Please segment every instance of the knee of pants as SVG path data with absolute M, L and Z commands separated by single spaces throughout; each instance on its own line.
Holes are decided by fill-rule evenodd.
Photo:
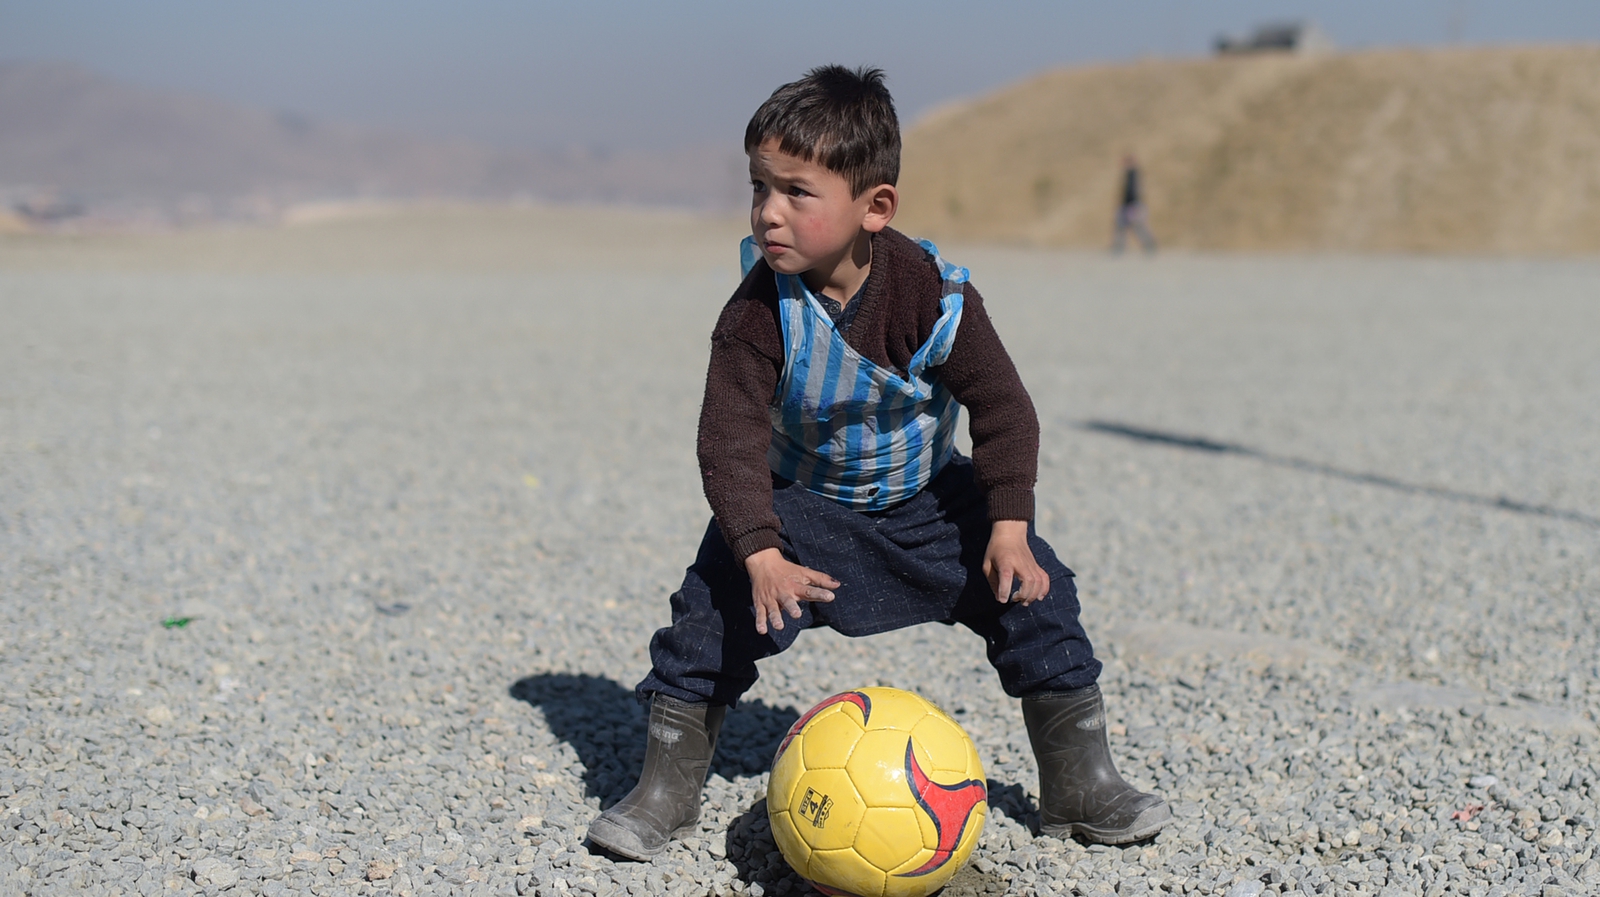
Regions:
M 802 607 L 801 619 L 786 619 L 782 630 L 771 628 L 765 636 L 757 632 L 747 583 L 740 602 L 737 596 L 716 595 L 692 570 L 683 587 L 672 596 L 673 624 L 657 631 L 651 641 L 652 674 L 640 685 L 640 690 L 661 691 L 684 700 L 696 698 L 731 705 L 758 679 L 757 661 L 786 650 L 812 621 L 809 609 Z
M 1079 620 L 1079 606 L 1073 576 L 1067 575 L 1053 580 L 1050 595 L 1028 606 L 1014 605 L 1007 607 L 990 621 L 974 621 L 967 624 L 986 639 L 989 661 L 995 668 L 1007 693 L 1014 696 L 1046 690 L 1065 690 L 1088 686 L 1096 681 L 1100 668 L 1091 643 Z
M 996 620 L 997 624 L 1011 635 L 1015 641 L 1031 643 L 1081 639 L 1085 634 L 1079 619 L 1080 607 L 1075 586 L 1075 577 L 1069 574 L 1052 579 L 1050 590 L 1045 597 L 1028 605 L 1015 604 L 1005 605 Z

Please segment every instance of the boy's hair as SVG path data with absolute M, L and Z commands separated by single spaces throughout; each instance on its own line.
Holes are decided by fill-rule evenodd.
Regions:
M 896 112 L 881 69 L 865 67 L 851 70 L 837 64 L 811 69 L 802 79 L 780 86 L 757 110 L 746 128 L 744 146 L 747 154 L 769 140 L 776 139 L 782 152 L 820 165 L 846 179 L 855 197 L 877 184 L 896 184 L 899 171 L 901 140 Z

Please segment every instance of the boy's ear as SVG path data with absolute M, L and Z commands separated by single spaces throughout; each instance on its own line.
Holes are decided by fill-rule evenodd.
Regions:
M 862 228 L 869 233 L 881 232 L 892 220 L 898 208 L 898 192 L 895 186 L 888 184 L 881 184 L 866 191 L 867 206 Z

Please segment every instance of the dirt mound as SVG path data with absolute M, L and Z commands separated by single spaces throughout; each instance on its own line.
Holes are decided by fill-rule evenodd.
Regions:
M 1309 58 L 1274 56 L 1138 63 L 1049 72 L 996 94 L 935 112 L 907 132 L 902 173 L 905 228 L 930 235 L 1080 247 L 1106 246 L 1120 187 L 1119 158 L 1131 150 L 1142 160 L 1152 227 L 1165 245 L 1207 249 L 1571 253 L 1600 253 L 1600 46 L 1375 51 Z

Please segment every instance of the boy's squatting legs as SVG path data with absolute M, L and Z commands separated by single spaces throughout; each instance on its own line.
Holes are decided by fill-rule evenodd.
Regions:
M 1051 596 L 1028 607 L 996 603 L 980 570 L 982 553 L 960 544 L 940 545 L 926 541 L 931 514 L 943 518 L 944 538 L 963 544 L 981 538 L 988 525 L 981 506 L 963 502 L 971 467 L 963 462 L 931 484 L 921 509 L 915 500 L 885 515 L 871 519 L 799 489 L 776 488 L 775 499 L 786 525 L 785 550 L 793 556 L 796 543 L 806 546 L 798 561 L 834 573 L 844 582 L 833 605 L 804 605 L 802 618 L 764 636 L 755 632 L 748 579 L 712 523 L 680 591 L 672 596 L 673 625 L 658 632 L 651 645 L 655 668 L 639 688 L 640 697 L 658 704 L 664 698 L 721 707 L 734 704 L 757 679 L 756 661 L 788 649 L 802 628 L 826 624 L 847 635 L 862 635 L 926 621 L 960 622 L 982 635 L 1007 693 L 1023 698 L 1024 716 L 1041 770 L 1041 815 L 1045 834 L 1120 844 L 1152 836 L 1171 816 L 1160 797 L 1138 793 L 1115 772 L 1106 737 L 1102 699 L 1095 683 L 1100 667 L 1080 626 L 1074 578 L 1042 540 L 1030 533 L 1031 548 L 1052 579 Z M 925 549 L 934 557 L 961 558 L 960 564 L 919 564 Z M 698 785 L 688 808 L 677 815 L 698 819 Z M 649 762 L 638 790 L 653 791 Z M 625 813 L 632 794 L 606 815 Z M 957 596 L 947 605 L 929 598 L 936 595 Z M 833 533 L 837 539 L 814 538 L 818 533 Z M 898 546 L 917 544 L 910 554 Z M 835 529 L 855 523 L 854 531 Z
M 783 552 L 799 564 L 834 575 L 842 583 L 832 604 L 803 603 L 801 617 L 765 634 L 756 632 L 748 577 L 712 521 L 679 591 L 672 596 L 672 625 L 657 632 L 651 643 L 652 672 L 637 688 L 641 701 L 658 692 L 685 701 L 733 705 L 758 679 L 757 662 L 790 648 L 801 630 L 821 624 L 848 636 L 864 636 L 925 622 L 962 623 L 985 639 L 989 659 L 1012 697 L 1093 686 L 1101 667 L 1081 626 L 1074 576 L 1030 526 L 1028 546 L 1051 581 L 1051 597 L 1026 606 L 996 602 L 981 566 L 991 527 L 970 461 L 957 455 L 920 494 L 891 510 L 865 515 L 782 480 L 774 484 L 774 506 L 783 526 Z

